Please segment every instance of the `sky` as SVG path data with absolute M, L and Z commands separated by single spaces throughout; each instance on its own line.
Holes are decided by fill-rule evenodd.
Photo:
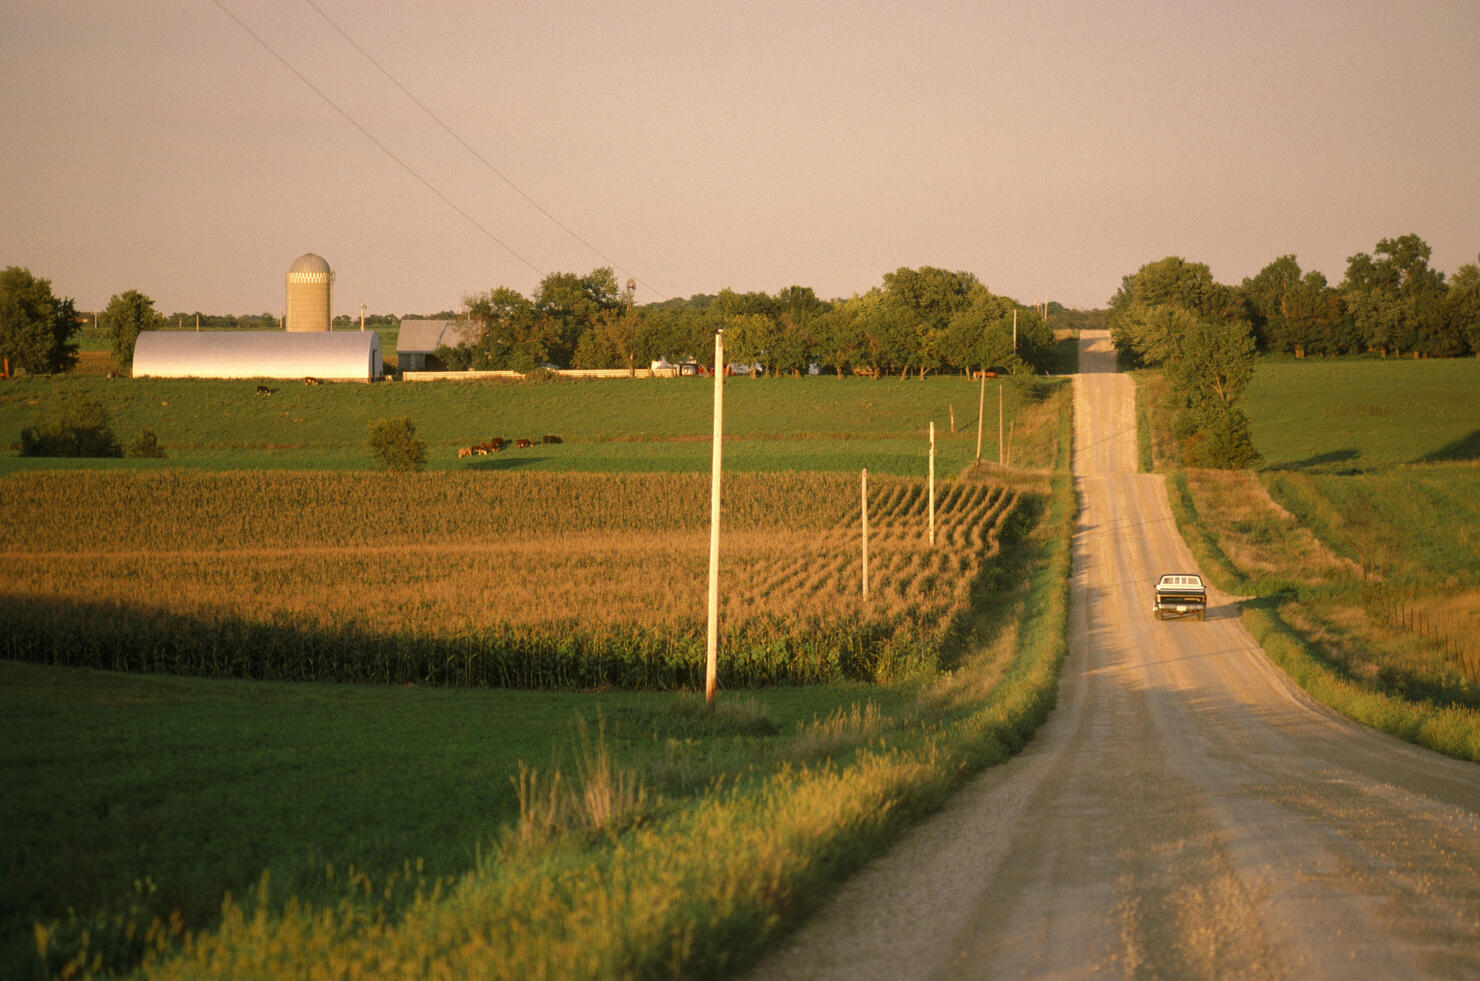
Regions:
M 866 292 L 896 268 L 928 265 L 972 272 L 996 294 L 1087 309 L 1105 305 L 1126 275 L 1169 254 L 1208 264 L 1218 282 L 1239 283 L 1285 253 L 1339 282 L 1351 254 L 1374 251 L 1377 241 L 1415 232 L 1433 247 L 1432 266 L 1450 274 L 1480 256 L 1480 23 L 1473 0 L 916 0 L 900 2 L 579 2 L 558 0 L 5 0 L 0 9 L 0 263 L 25 267 L 89 311 L 129 288 L 146 293 L 161 312 L 282 313 L 286 270 L 301 253 L 317 252 L 335 269 L 334 313 L 433 314 L 500 285 L 531 295 L 544 275 L 611 266 L 642 303 L 694 294 L 810 286 L 825 300 Z

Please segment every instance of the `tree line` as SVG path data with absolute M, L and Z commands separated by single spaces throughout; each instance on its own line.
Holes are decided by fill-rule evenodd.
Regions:
M 1358 253 L 1348 258 L 1345 279 L 1333 287 L 1319 271 L 1302 272 L 1295 255 L 1280 256 L 1233 290 L 1260 348 L 1271 352 L 1329 356 L 1368 352 L 1389 356 L 1452 357 L 1480 353 L 1480 264 L 1464 264 L 1448 282 L 1443 272 L 1430 267 L 1431 247 L 1415 233 L 1379 241 L 1372 253 Z
M 725 330 L 727 358 L 772 374 L 802 374 L 815 367 L 828 372 L 925 377 L 932 373 L 988 368 L 1044 370 L 1052 363 L 1053 339 L 1044 311 L 992 293 L 972 274 L 924 266 L 885 274 L 881 285 L 846 299 L 822 301 L 811 287 L 791 285 L 773 294 L 730 290 L 639 306 L 632 304 L 631 287 L 621 290 L 611 269 L 603 266 L 584 276 L 560 272 L 544 277 L 532 297 L 503 286 L 468 298 L 468 317 L 479 325 L 477 341 L 437 352 L 448 368 L 527 370 L 542 365 L 583 368 L 637 368 L 659 359 L 704 361 L 716 331 Z M 1048 304 L 1048 318 L 1064 311 L 1058 304 Z

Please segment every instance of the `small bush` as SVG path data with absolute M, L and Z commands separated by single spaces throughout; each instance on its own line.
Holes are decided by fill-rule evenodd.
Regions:
M 367 445 L 375 459 L 387 469 L 394 471 L 422 471 L 426 461 L 426 447 L 424 442 L 416 438 L 415 425 L 409 417 L 373 421 L 368 428 Z
M 124 455 L 130 458 L 165 458 L 166 454 L 152 429 L 146 427 L 142 429 L 136 438 L 126 447 Z
M 109 426 L 108 414 L 100 403 L 76 393 L 65 403 L 54 418 L 37 420 L 36 425 L 21 430 L 21 456 L 38 457 L 122 457 L 123 451 Z

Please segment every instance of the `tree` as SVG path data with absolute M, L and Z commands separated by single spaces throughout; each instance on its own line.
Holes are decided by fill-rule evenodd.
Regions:
M 1184 462 L 1189 466 L 1236 470 L 1253 465 L 1259 459 L 1241 403 L 1253 373 L 1256 350 L 1255 338 L 1246 322 L 1192 317 L 1176 334 L 1176 351 L 1165 367 L 1174 399 L 1178 400 L 1180 410 L 1173 429 L 1182 440 Z
M 1449 322 L 1453 331 L 1464 337 L 1471 353 L 1480 356 L 1480 264 L 1464 264 L 1456 273 L 1450 282 L 1447 300 Z
M 1358 350 L 1359 343 L 1339 292 L 1328 285 L 1324 274 L 1314 270 L 1285 290 L 1280 309 L 1292 350 L 1300 357 L 1308 353 L 1331 356 Z
M 793 285 L 778 291 L 775 300 L 778 335 L 774 353 L 775 367 L 779 370 L 788 370 L 798 374 L 808 369 L 819 353 L 819 319 L 828 310 L 828 305 L 817 298 L 812 288 Z
M 901 268 L 884 276 L 882 324 L 887 328 L 883 336 L 889 341 L 886 357 L 895 368 L 917 368 L 921 378 L 946 364 L 951 319 L 971 306 L 977 290 L 983 288 L 974 274 L 925 266 L 918 269 Z
M 1117 332 L 1117 345 L 1144 364 L 1163 367 L 1171 387 L 1176 413 L 1173 424 L 1187 465 L 1231 469 L 1249 466 L 1258 459 L 1241 403 L 1255 365 L 1256 343 L 1249 323 L 1241 316 L 1242 300 L 1227 288 L 1215 283 L 1207 267 L 1173 257 L 1143 267 L 1135 276 L 1126 277 L 1111 306 L 1112 331 Z
M 530 301 L 517 291 L 507 287 L 499 287 L 486 293 L 467 297 L 470 317 L 480 323 L 482 328 L 480 340 L 474 344 L 469 367 L 481 370 L 528 370 L 548 361 L 554 339 L 548 329 L 550 322 L 538 314 Z
M 107 335 L 111 340 L 114 360 L 121 369 L 127 370 L 132 362 L 135 345 L 138 337 L 143 331 L 160 329 L 164 323 L 163 317 L 155 311 L 152 299 L 134 290 L 112 296 L 101 316 Z
M 386 468 L 393 471 L 420 471 L 425 467 L 426 455 L 425 443 L 416 437 L 415 425 L 409 417 L 379 419 L 368 425 L 367 446 L 377 461 Z
M 533 311 L 545 321 L 538 329 L 546 344 L 546 355 L 542 359 L 569 366 L 582 334 L 595 327 L 602 315 L 620 310 L 624 306 L 622 294 L 614 273 L 610 267 L 600 267 L 584 277 L 571 273 L 551 273 L 542 280 L 531 302 Z
M 820 315 L 816 323 L 816 345 L 820 358 L 829 363 L 837 376 L 842 377 L 846 371 L 862 363 L 867 347 L 859 316 L 859 307 L 866 302 L 856 294 L 849 299 L 834 304 L 831 309 Z
M 777 321 L 762 313 L 732 314 L 725 322 L 725 345 L 727 357 L 738 363 L 761 365 L 768 373 L 773 370 L 775 349 L 778 337 Z
M 11 266 L 0 273 L 0 356 L 7 360 L 11 371 L 20 370 L 31 373 L 58 373 L 70 369 L 77 361 L 77 346 L 73 339 L 78 329 L 74 302 L 70 299 L 59 299 L 53 295 L 50 280 L 35 278 L 27 269 Z
M 1249 318 L 1257 342 L 1267 350 L 1285 353 L 1294 350 L 1297 344 L 1283 311 L 1283 305 L 1288 293 L 1300 284 L 1302 276 L 1296 257 L 1292 254 L 1278 257 L 1256 275 L 1243 281 L 1240 292 L 1246 304 Z
M 1419 236 L 1412 234 L 1379 241 L 1373 255 L 1362 253 L 1350 257 L 1342 293 L 1361 341 L 1370 350 L 1398 354 L 1409 353 L 1442 356 L 1462 353 L 1464 339 L 1451 329 L 1446 316 L 1447 296 L 1443 273 L 1428 267 L 1431 249 Z
M 1109 321 L 1112 337 L 1118 349 L 1142 364 L 1154 365 L 1165 361 L 1169 354 L 1167 337 L 1153 329 L 1148 334 L 1147 329 L 1165 326 L 1165 322 L 1147 314 L 1150 309 L 1160 306 L 1177 307 L 1197 316 L 1216 319 L 1234 319 L 1242 316 L 1241 302 L 1231 289 L 1215 282 L 1208 267 L 1201 263 L 1191 263 L 1180 257 L 1172 256 L 1144 266 L 1135 275 L 1125 277 L 1120 288 L 1110 301 Z
M 81 393 L 73 393 L 51 420 L 38 420 L 36 424 L 21 431 L 21 455 L 33 457 L 121 457 L 123 451 L 110 427 L 108 413 L 101 404 Z

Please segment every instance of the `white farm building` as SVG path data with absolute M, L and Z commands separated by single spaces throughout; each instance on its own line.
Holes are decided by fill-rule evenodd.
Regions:
M 344 331 L 334 332 L 176 331 L 142 332 L 137 339 L 133 362 L 133 377 L 194 378 L 315 378 L 325 380 L 373 381 L 384 376 L 381 342 L 376 332 Z

